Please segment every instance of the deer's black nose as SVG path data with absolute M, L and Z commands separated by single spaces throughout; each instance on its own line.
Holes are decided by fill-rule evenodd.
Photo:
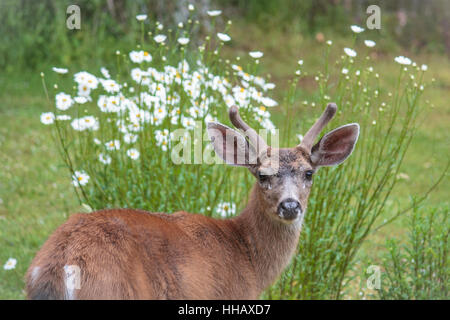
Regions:
M 298 201 L 291 198 L 289 198 L 284 200 L 279 204 L 278 209 L 278 213 L 281 218 L 288 220 L 292 220 L 297 218 L 299 214 L 301 214 L 302 211 L 300 203 Z

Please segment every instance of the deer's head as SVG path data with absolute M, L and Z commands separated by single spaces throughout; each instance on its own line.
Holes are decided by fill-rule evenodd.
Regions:
M 256 186 L 262 195 L 261 199 L 266 212 L 272 217 L 287 223 L 291 223 L 303 217 L 307 207 L 307 202 L 313 181 L 313 177 L 318 168 L 322 166 L 333 166 L 342 163 L 352 152 L 359 135 L 359 125 L 355 123 L 344 125 L 327 133 L 314 145 L 315 140 L 321 131 L 332 118 L 336 112 L 337 108 L 335 104 L 330 103 L 322 115 L 306 134 L 300 144 L 292 148 L 273 148 L 267 145 L 263 138 L 245 123 L 239 115 L 238 108 L 234 106 L 230 108 L 229 115 L 232 123 L 245 134 L 243 134 L 222 124 L 210 121 L 206 126 L 215 151 L 227 164 L 247 167 L 257 180 Z

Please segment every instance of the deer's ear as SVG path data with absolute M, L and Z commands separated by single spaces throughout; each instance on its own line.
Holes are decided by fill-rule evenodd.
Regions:
M 207 130 L 212 144 L 217 155 L 224 160 L 227 164 L 239 166 L 248 166 L 257 162 L 256 153 L 253 148 L 242 134 L 226 126 L 216 122 L 207 122 Z
M 360 129 L 357 123 L 345 125 L 331 131 L 322 137 L 320 141 L 315 145 L 313 147 L 311 151 L 311 159 L 315 167 L 337 165 L 341 163 L 351 155 L 358 138 Z

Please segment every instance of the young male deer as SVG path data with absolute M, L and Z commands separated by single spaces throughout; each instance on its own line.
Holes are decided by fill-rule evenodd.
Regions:
M 349 124 L 338 128 L 326 134 L 314 145 L 314 140 L 336 112 L 336 105 L 330 103 L 323 114 L 305 135 L 301 143 L 293 148 L 271 149 L 263 139 L 240 118 L 237 107 L 230 108 L 230 121 L 238 128 L 244 131 L 245 135 L 219 123 L 208 123 L 207 129 L 216 153 L 229 164 L 247 167 L 257 180 L 253 188 L 247 205 L 240 215 L 230 219 L 215 219 L 196 214 L 177 212 L 172 214 L 152 213 L 139 210 L 123 209 L 100 210 L 89 214 L 74 214 L 53 233 L 35 257 L 26 275 L 26 287 L 28 298 L 33 299 L 256 299 L 266 287 L 273 283 L 287 265 L 295 251 L 306 209 L 314 172 L 321 166 L 337 165 L 342 162 L 352 153 L 359 134 L 359 124 Z M 68 285 L 67 266 L 77 266 L 79 273 L 79 286 Z M 245 155 L 238 160 L 239 152 Z

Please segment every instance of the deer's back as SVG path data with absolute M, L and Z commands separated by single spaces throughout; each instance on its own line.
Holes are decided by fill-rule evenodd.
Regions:
M 145 211 L 124 209 L 100 210 L 89 214 L 77 214 L 72 216 L 52 234 L 35 257 L 26 275 L 27 291 L 28 297 L 34 299 L 194 299 L 257 298 L 254 274 L 247 246 L 238 229 L 232 220 L 214 220 L 201 215 L 180 212 L 172 214 L 150 213 Z M 76 266 L 80 271 L 80 289 L 72 288 L 76 281 L 67 286 L 65 267 Z

